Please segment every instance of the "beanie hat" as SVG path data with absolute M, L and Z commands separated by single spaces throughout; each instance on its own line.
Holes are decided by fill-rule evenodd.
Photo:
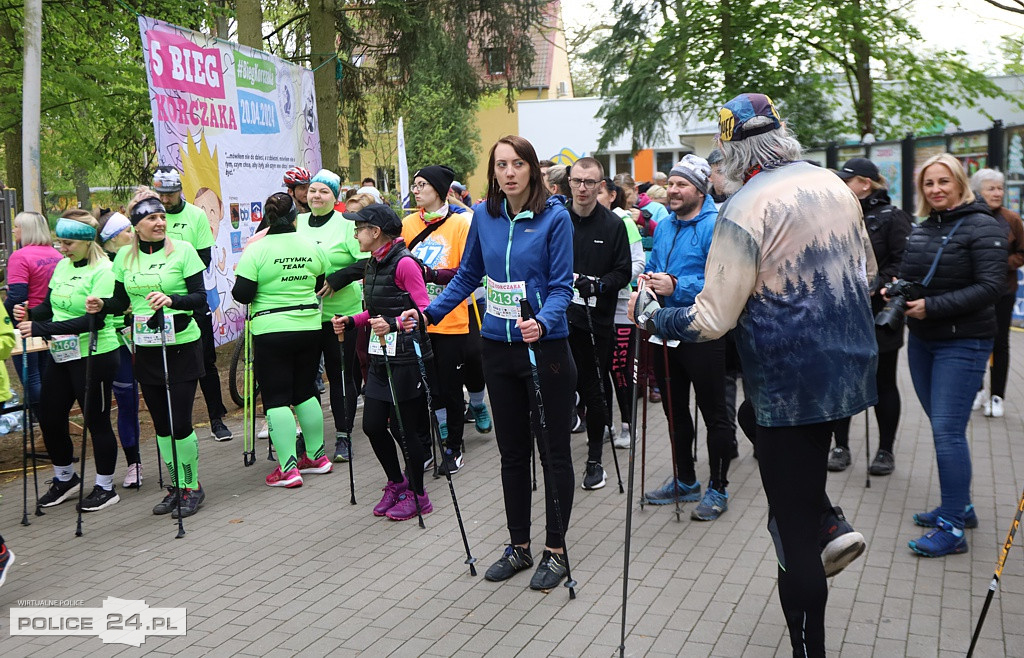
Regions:
M 321 169 L 317 173 L 310 181 L 310 183 L 320 183 L 325 185 L 331 189 L 336 199 L 339 197 L 341 178 L 333 172 L 325 169 Z
M 371 186 L 364 186 L 359 188 L 356 192 L 356 194 L 368 194 L 374 199 L 375 203 L 382 204 L 384 203 L 379 191 L 375 187 Z
M 781 127 L 781 120 L 775 105 L 769 97 L 763 94 L 751 93 L 745 93 L 737 96 L 728 102 L 719 112 L 719 138 L 721 142 L 740 141 L 754 135 L 762 134 Z M 765 117 L 771 120 L 755 127 L 747 126 L 748 122 L 758 117 Z
M 694 185 L 701 194 L 707 194 L 710 174 L 710 166 L 706 160 L 698 156 L 687 154 L 677 163 L 671 169 L 669 176 L 680 176 L 684 178 Z
M 438 196 L 442 202 L 446 199 L 455 175 L 452 169 L 444 165 L 431 165 L 420 169 L 414 174 L 413 178 L 419 177 L 424 179 L 432 187 L 436 190 Z
M 158 166 L 153 177 L 153 189 L 158 193 L 170 193 L 182 190 L 182 185 L 180 175 L 177 169 L 172 166 Z

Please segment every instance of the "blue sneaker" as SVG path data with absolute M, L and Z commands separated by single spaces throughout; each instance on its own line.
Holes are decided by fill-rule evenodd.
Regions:
M 492 428 L 492 423 L 486 403 L 478 405 L 470 404 L 469 407 L 472 412 L 476 430 L 480 433 L 490 433 Z
M 699 504 L 691 513 L 691 519 L 701 521 L 713 521 L 720 517 L 728 508 L 728 496 L 727 492 L 720 492 L 712 488 L 706 490 L 703 498 Z
M 938 516 L 936 527 L 917 540 L 912 540 L 908 542 L 909 547 L 917 554 L 927 557 L 941 557 L 946 555 L 967 553 L 968 545 L 965 535 L 958 536 L 954 534 L 954 527 L 942 518 Z
M 917 526 L 932 528 L 936 527 L 940 507 L 928 512 L 913 514 L 913 521 Z M 964 516 L 966 529 L 973 529 L 978 527 L 978 519 L 973 504 L 969 504 L 965 509 L 965 514 Z
M 701 485 L 699 481 L 689 484 L 683 483 L 682 481 L 669 476 L 664 485 L 658 489 L 645 493 L 646 502 L 653 505 L 663 505 L 675 503 L 678 499 L 679 502 L 691 502 L 701 500 Z M 674 484 L 674 479 L 678 489 Z

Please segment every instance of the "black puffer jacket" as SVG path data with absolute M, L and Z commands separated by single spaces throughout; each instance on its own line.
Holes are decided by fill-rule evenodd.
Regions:
M 971 203 L 943 212 L 933 211 L 925 221 L 915 227 L 908 240 L 900 269 L 900 278 L 919 283 L 924 279 L 944 238 L 950 233 L 959 220 L 963 222 L 944 249 L 934 276 L 924 293 L 926 318 L 922 320 L 908 318 L 908 328 L 913 335 L 926 340 L 943 340 L 957 338 L 992 338 L 996 332 L 994 304 L 1003 292 L 1006 265 L 1007 237 L 984 203 Z
M 892 205 L 887 190 L 880 189 L 861 200 L 865 223 L 878 267 L 878 284 L 872 288 L 874 293 L 871 299 L 873 313 L 877 315 L 885 305 L 885 300 L 877 291 L 899 274 L 899 270 L 908 238 L 913 228 L 913 221 L 908 213 Z M 880 353 L 898 350 L 903 344 L 903 325 L 901 321 L 898 332 L 876 326 L 876 337 Z

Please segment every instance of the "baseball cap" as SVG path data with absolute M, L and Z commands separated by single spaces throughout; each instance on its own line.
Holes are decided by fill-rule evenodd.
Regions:
M 341 215 L 347 220 L 364 223 L 379 227 L 384 234 L 394 236 L 402 235 L 402 221 L 390 206 L 378 203 L 374 203 L 354 212 L 345 212 Z
M 745 93 L 737 96 L 728 102 L 719 112 L 719 138 L 721 142 L 739 141 L 755 135 L 762 134 L 781 127 L 781 120 L 775 105 L 769 97 L 763 94 L 753 93 Z M 757 117 L 768 117 L 771 121 L 755 127 L 747 126 L 748 122 Z
M 865 158 L 852 158 L 845 163 L 836 173 L 842 180 L 848 180 L 856 176 L 867 178 L 875 181 L 879 181 L 879 169 L 873 162 Z

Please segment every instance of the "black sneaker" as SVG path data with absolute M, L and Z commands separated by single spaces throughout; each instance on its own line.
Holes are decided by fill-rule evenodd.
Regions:
M 83 499 L 81 504 L 76 505 L 77 510 L 83 512 L 94 512 L 113 505 L 117 503 L 120 499 L 113 486 L 109 491 L 96 484 L 91 493 Z
M 565 556 L 561 554 L 555 554 L 545 550 L 535 573 L 531 579 L 530 588 L 534 590 L 548 591 L 558 586 L 561 581 L 565 578 L 568 570 L 567 562 Z
M 169 486 L 164 488 L 166 488 L 167 494 L 153 509 L 153 514 L 158 515 L 162 515 L 169 514 L 176 506 L 176 489 Z
M 341 463 L 350 461 L 351 456 L 351 437 L 342 433 L 336 433 L 336 442 L 333 460 L 335 462 Z
M 883 476 L 891 474 L 894 470 L 894 455 L 888 451 L 880 449 L 877 453 L 868 470 L 870 475 L 879 476 Z
M 38 505 L 45 508 L 55 506 L 78 494 L 81 486 L 81 478 L 76 472 L 68 481 L 62 481 L 54 478 L 48 491 L 39 498 Z
M 196 513 L 198 509 L 205 500 L 205 494 L 200 485 L 198 489 L 184 489 L 181 501 L 180 512 L 182 518 L 186 518 Z M 178 518 L 178 508 L 176 504 L 171 511 L 172 518 Z
M 571 434 L 577 434 L 582 433 L 586 431 L 586 424 L 585 417 L 577 413 L 571 429 Z
M 210 432 L 212 437 L 217 441 L 228 441 L 233 439 L 233 433 L 227 428 L 222 419 L 218 418 L 216 419 L 211 419 L 210 426 Z
M 840 472 L 845 470 L 851 464 L 851 457 L 849 448 L 837 446 L 830 451 L 827 466 L 828 471 L 833 472 Z
M 507 580 L 517 573 L 533 566 L 533 559 L 529 548 L 508 545 L 505 549 L 503 556 L 488 568 L 485 574 L 485 580 L 496 582 Z
M 430 471 L 434 464 L 434 457 L 430 452 L 428 447 L 426 454 L 427 456 L 423 465 L 423 472 L 427 472 Z
M 11 550 L 4 544 L 0 544 L 0 586 L 2 586 L 11 570 L 15 560 L 15 556 Z
M 594 462 L 588 461 L 586 464 L 586 469 L 582 484 L 583 490 L 596 490 L 604 487 L 606 483 L 606 473 L 602 466 L 599 462 Z
M 840 507 L 836 506 L 822 520 L 822 526 L 819 532 L 819 544 L 821 548 L 821 555 L 826 577 L 833 577 L 847 567 L 865 551 L 866 543 L 862 534 L 855 531 L 846 519 Z
M 438 475 L 443 476 L 449 474 L 453 475 L 461 469 L 464 463 L 464 458 L 461 451 L 446 448 L 442 457 L 441 462 L 438 468 Z

